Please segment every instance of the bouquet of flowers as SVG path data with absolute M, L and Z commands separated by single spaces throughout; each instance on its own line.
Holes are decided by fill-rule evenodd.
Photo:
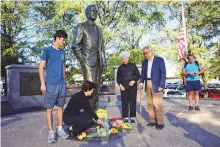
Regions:
M 125 123 L 123 122 L 123 118 L 114 118 L 110 119 L 111 124 L 112 122 L 112 127 L 116 128 L 120 131 L 130 129 L 132 129 L 132 127 L 130 123 Z
M 111 134 L 119 134 L 117 133 L 124 131 L 122 130 L 132 129 L 131 124 L 129 123 L 125 123 L 123 122 L 123 118 L 119 117 L 121 118 L 113 118 L 109 119 L 108 116 L 107 111 L 104 109 L 98 109 L 96 112 L 97 117 L 104 122 L 105 126 L 104 128 L 103 128 L 99 126 L 98 126 L 91 131 L 93 132 L 90 132 L 87 136 L 88 138 L 95 137 L 106 137 Z
M 104 109 L 98 109 L 96 112 L 96 114 L 101 121 L 104 122 L 105 126 L 103 131 L 103 129 L 99 129 L 101 130 L 100 133 L 101 134 L 103 134 L 100 136 L 106 136 L 110 134 L 111 132 L 110 133 L 110 128 L 108 116 L 107 111 Z

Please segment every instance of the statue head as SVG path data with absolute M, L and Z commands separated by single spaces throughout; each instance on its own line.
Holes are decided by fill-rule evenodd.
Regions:
M 94 21 L 96 20 L 98 12 L 96 5 L 89 5 L 88 7 L 87 5 L 86 12 L 85 11 L 87 19 Z

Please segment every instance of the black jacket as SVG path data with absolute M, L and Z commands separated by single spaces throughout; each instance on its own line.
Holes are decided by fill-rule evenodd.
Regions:
M 130 62 L 127 64 L 121 64 L 118 69 L 117 74 L 117 82 L 120 86 L 121 83 L 127 91 L 128 90 L 130 86 L 129 87 L 129 82 L 133 80 L 136 82 L 134 85 L 135 86 L 137 86 L 137 80 L 138 81 L 140 77 L 140 73 L 136 65 L 136 64 Z
M 77 93 L 72 96 L 67 106 L 64 111 L 64 116 L 67 117 L 76 116 L 80 116 L 80 110 L 82 109 L 86 112 L 87 112 L 90 118 L 93 119 L 97 120 L 98 118 L 96 114 L 91 108 L 89 104 L 88 97 L 86 97 L 83 91 L 81 91 Z

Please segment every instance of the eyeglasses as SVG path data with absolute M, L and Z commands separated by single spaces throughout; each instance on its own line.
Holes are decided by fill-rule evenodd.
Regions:
M 146 52 L 143 52 L 144 55 L 147 55 L 150 51 Z

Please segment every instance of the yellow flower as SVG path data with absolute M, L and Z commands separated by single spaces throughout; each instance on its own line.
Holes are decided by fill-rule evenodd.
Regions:
M 104 109 L 98 109 L 96 112 L 96 113 L 99 119 L 100 118 L 108 118 L 107 111 Z
M 111 128 L 110 131 L 112 134 L 118 134 L 118 130 L 115 128 Z
M 131 125 L 129 124 L 127 124 L 123 123 L 122 125 L 122 129 L 132 129 Z

